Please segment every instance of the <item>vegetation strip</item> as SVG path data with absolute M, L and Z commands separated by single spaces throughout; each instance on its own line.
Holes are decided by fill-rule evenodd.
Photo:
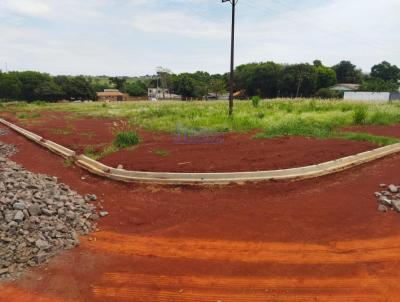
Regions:
M 35 142 L 68 159 L 73 159 L 76 164 L 89 171 L 95 174 L 117 180 L 128 182 L 146 182 L 164 184 L 222 184 L 263 181 L 272 180 L 283 180 L 312 178 L 337 172 L 390 155 L 395 153 L 400 152 L 400 143 L 391 145 L 332 161 L 310 166 L 297 168 L 271 171 L 243 172 L 221 173 L 170 173 L 130 171 L 112 168 L 83 155 L 76 156 L 75 152 L 64 147 L 44 139 L 30 132 L 0 118 L 0 122 Z

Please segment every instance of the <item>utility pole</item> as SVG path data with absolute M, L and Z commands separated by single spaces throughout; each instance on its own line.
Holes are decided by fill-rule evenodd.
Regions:
M 230 76 L 230 80 L 229 87 L 230 85 L 229 102 L 229 115 L 230 117 L 233 113 L 233 104 L 234 84 L 234 61 L 235 31 L 235 9 L 236 5 L 238 2 L 238 0 L 222 0 L 223 4 L 225 2 L 230 2 L 232 6 L 232 19 L 231 40 L 231 55 Z

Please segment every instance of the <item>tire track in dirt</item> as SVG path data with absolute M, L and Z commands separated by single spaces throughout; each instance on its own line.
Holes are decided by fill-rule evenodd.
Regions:
M 178 239 L 117 234 L 112 232 L 100 232 L 95 234 L 96 240 L 84 240 L 82 244 L 84 247 L 112 254 L 143 256 L 150 256 L 164 258 L 179 258 L 199 260 L 256 263 L 271 262 L 285 264 L 344 264 L 374 262 L 378 261 L 383 262 L 396 261 L 400 252 L 400 236 L 373 240 L 361 240 L 333 243 L 329 245 L 324 245 L 293 243 L 259 242 L 240 242 L 217 240 Z

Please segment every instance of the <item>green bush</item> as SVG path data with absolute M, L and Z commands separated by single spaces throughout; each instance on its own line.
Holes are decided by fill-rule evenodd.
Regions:
M 328 88 L 320 88 L 315 95 L 317 97 L 323 99 L 337 99 L 341 98 L 341 96 L 339 92 L 332 90 Z
M 259 119 L 263 119 L 265 117 L 265 113 L 263 112 L 259 112 L 257 115 L 257 116 Z
M 354 110 L 353 117 L 353 123 L 357 125 L 360 125 L 365 124 L 367 116 L 367 107 L 363 106 L 359 106 Z
M 119 148 L 125 148 L 136 145 L 140 142 L 140 138 L 139 137 L 135 132 L 129 131 L 125 131 L 117 133 L 114 141 L 114 145 Z
M 256 108 L 258 107 L 261 100 L 262 99 L 258 96 L 253 96 L 251 100 L 253 107 Z

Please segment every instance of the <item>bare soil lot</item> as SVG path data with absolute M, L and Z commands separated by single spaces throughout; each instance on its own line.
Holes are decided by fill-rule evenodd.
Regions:
M 67 252 L 44 267 L 33 270 L 18 282 L 1 285 L 0 301 L 37 302 L 61 302 L 188 301 L 305 301 L 399 301 L 400 264 L 399 260 L 400 220 L 397 213 L 379 213 L 373 192 L 379 189 L 379 183 L 399 183 L 400 156 L 396 155 L 340 173 L 317 179 L 297 182 L 274 182 L 249 185 L 206 188 L 192 187 L 164 187 L 117 183 L 90 175 L 77 167 L 67 167 L 62 159 L 21 137 L 12 133 L 0 138 L 4 142 L 17 145 L 20 152 L 11 158 L 33 172 L 53 175 L 81 194 L 96 193 L 110 215 L 100 222 L 101 231 L 82 241 L 81 247 Z
M 355 132 L 363 133 L 367 133 L 375 135 L 383 136 L 400 138 L 400 124 L 395 124 L 397 125 L 370 125 L 356 126 L 348 127 L 344 128 L 344 131 Z
M 243 133 L 233 132 L 221 134 L 216 141 L 208 138 L 197 140 L 190 137 L 185 141 L 182 135 L 178 144 L 179 135 L 162 132 L 151 132 L 137 129 L 142 141 L 137 147 L 121 150 L 103 157 L 100 161 L 108 165 L 116 167 L 121 163 L 125 169 L 142 171 L 179 172 L 231 172 L 269 170 L 290 168 L 316 164 L 355 154 L 378 147 L 372 143 L 338 139 L 322 139 L 302 137 L 289 137 L 262 139 L 253 139 L 255 132 L 249 133 Z M 12 115 L 6 117 L 13 122 L 46 138 L 73 149 L 79 153 L 83 153 L 87 147 L 99 150 L 112 143 L 114 138 L 110 130 L 115 120 L 110 119 L 77 117 L 69 113 L 51 112 L 43 112 L 40 117 L 33 119 L 17 119 Z

